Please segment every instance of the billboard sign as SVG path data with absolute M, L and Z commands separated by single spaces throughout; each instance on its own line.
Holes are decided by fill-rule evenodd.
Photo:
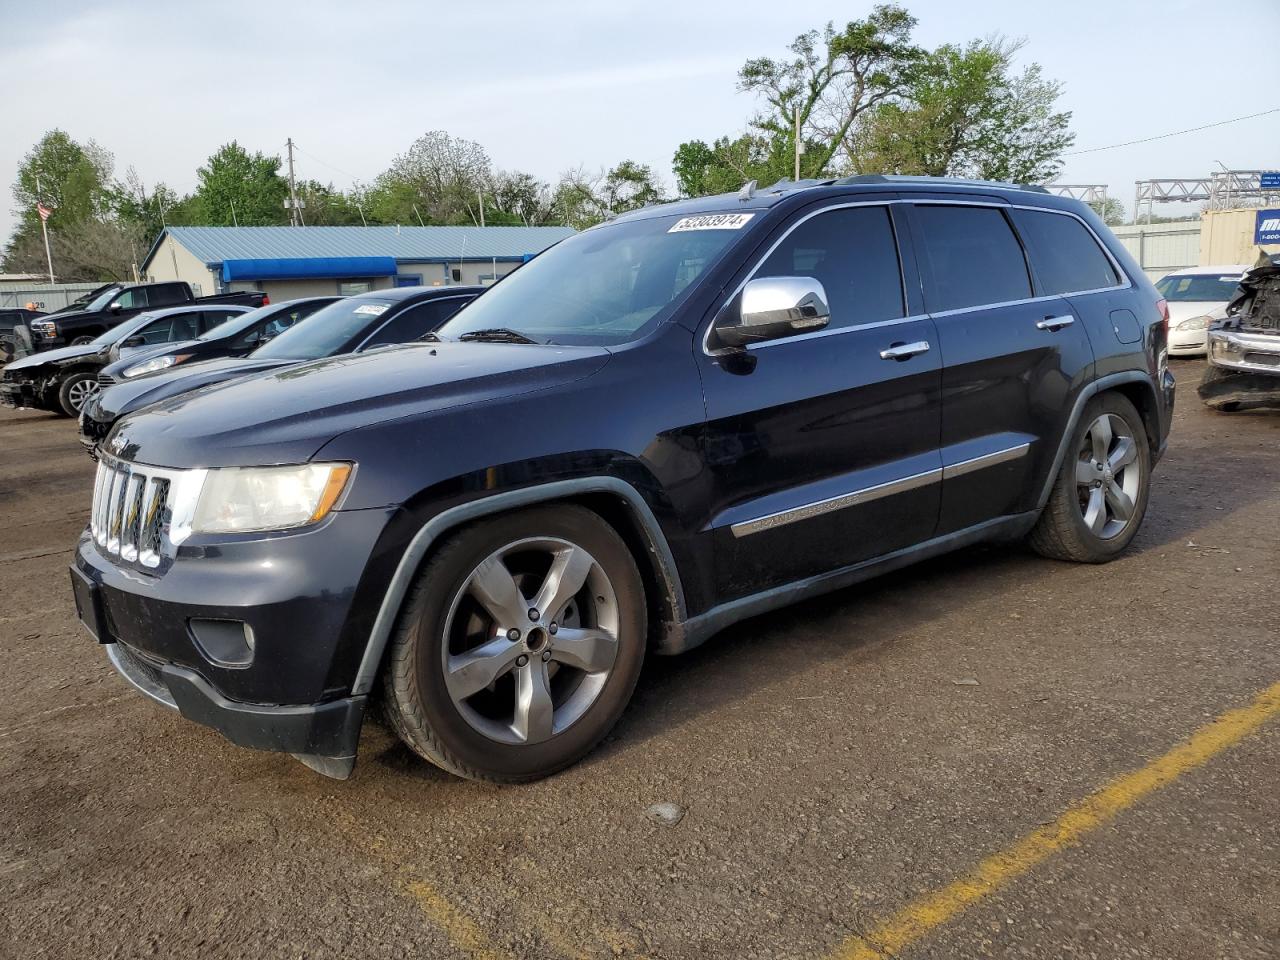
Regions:
M 1280 244 L 1280 209 L 1263 209 L 1256 212 L 1254 243 L 1262 245 Z

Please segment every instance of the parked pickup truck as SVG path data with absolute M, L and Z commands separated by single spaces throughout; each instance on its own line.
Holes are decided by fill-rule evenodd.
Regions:
M 85 344 L 128 319 L 144 311 L 191 304 L 260 306 L 270 301 L 263 292 L 241 292 L 196 298 L 187 282 L 166 282 L 145 284 L 110 284 L 93 291 L 91 298 L 72 304 L 77 309 L 70 309 L 31 321 L 27 326 L 31 333 L 34 349 L 38 351 L 64 345 Z
M 1046 557 L 1097 564 L 1120 556 L 1144 522 L 1152 470 L 1167 445 L 1175 383 L 1167 365 L 1167 303 L 1091 208 L 1035 186 L 863 175 L 650 206 L 561 241 L 490 288 L 422 342 L 317 359 L 173 397 L 121 417 L 102 442 L 90 516 L 70 571 L 77 612 L 113 664 L 140 693 L 248 747 L 288 752 L 331 777 L 351 774 L 364 715 L 376 705 L 412 751 L 461 777 L 516 782 L 545 776 L 583 757 L 620 719 L 648 653 L 681 653 L 739 620 L 978 542 L 1024 538 Z M 1116 577 L 1080 569 L 1058 575 L 1113 590 Z M 930 576 L 909 587 L 927 603 Z M 777 723 L 803 722 L 778 703 Z

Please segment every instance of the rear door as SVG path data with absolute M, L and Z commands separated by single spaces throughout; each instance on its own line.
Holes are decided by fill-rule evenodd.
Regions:
M 723 601 L 847 566 L 930 538 L 939 507 L 940 358 L 931 322 L 921 314 L 917 285 L 903 283 L 902 259 L 914 277 L 910 249 L 889 205 L 863 203 L 829 207 L 797 216 L 750 276 L 806 276 L 823 283 L 832 317 L 825 329 L 756 344 L 739 353 L 699 347 L 707 410 L 705 454 L 711 473 L 710 530 L 716 558 L 716 592 Z M 906 345 L 916 345 L 897 359 L 883 352 Z
M 984 521 L 1033 509 L 1052 465 L 1071 404 L 1092 373 L 1093 357 L 1088 335 L 1065 298 L 1036 291 L 1026 253 L 1003 205 L 920 202 L 910 204 L 913 232 L 919 248 L 926 306 L 936 326 L 942 361 L 941 456 L 944 470 L 938 535 L 950 533 Z

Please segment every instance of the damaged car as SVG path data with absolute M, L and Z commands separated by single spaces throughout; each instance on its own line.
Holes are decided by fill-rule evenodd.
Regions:
M 1263 256 L 1242 278 L 1238 291 L 1227 306 L 1227 318 L 1215 324 L 1208 333 L 1208 367 L 1197 391 L 1207 407 L 1226 412 L 1265 407 L 1280 407 L 1280 257 Z

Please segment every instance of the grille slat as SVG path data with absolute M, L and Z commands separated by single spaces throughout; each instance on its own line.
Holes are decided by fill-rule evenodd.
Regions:
M 169 542 L 169 529 L 173 514 L 171 500 L 176 472 L 121 462 L 103 456 L 97 467 L 90 518 L 90 531 L 94 540 L 107 554 L 127 563 L 136 563 L 148 568 L 156 568 L 174 545 Z

